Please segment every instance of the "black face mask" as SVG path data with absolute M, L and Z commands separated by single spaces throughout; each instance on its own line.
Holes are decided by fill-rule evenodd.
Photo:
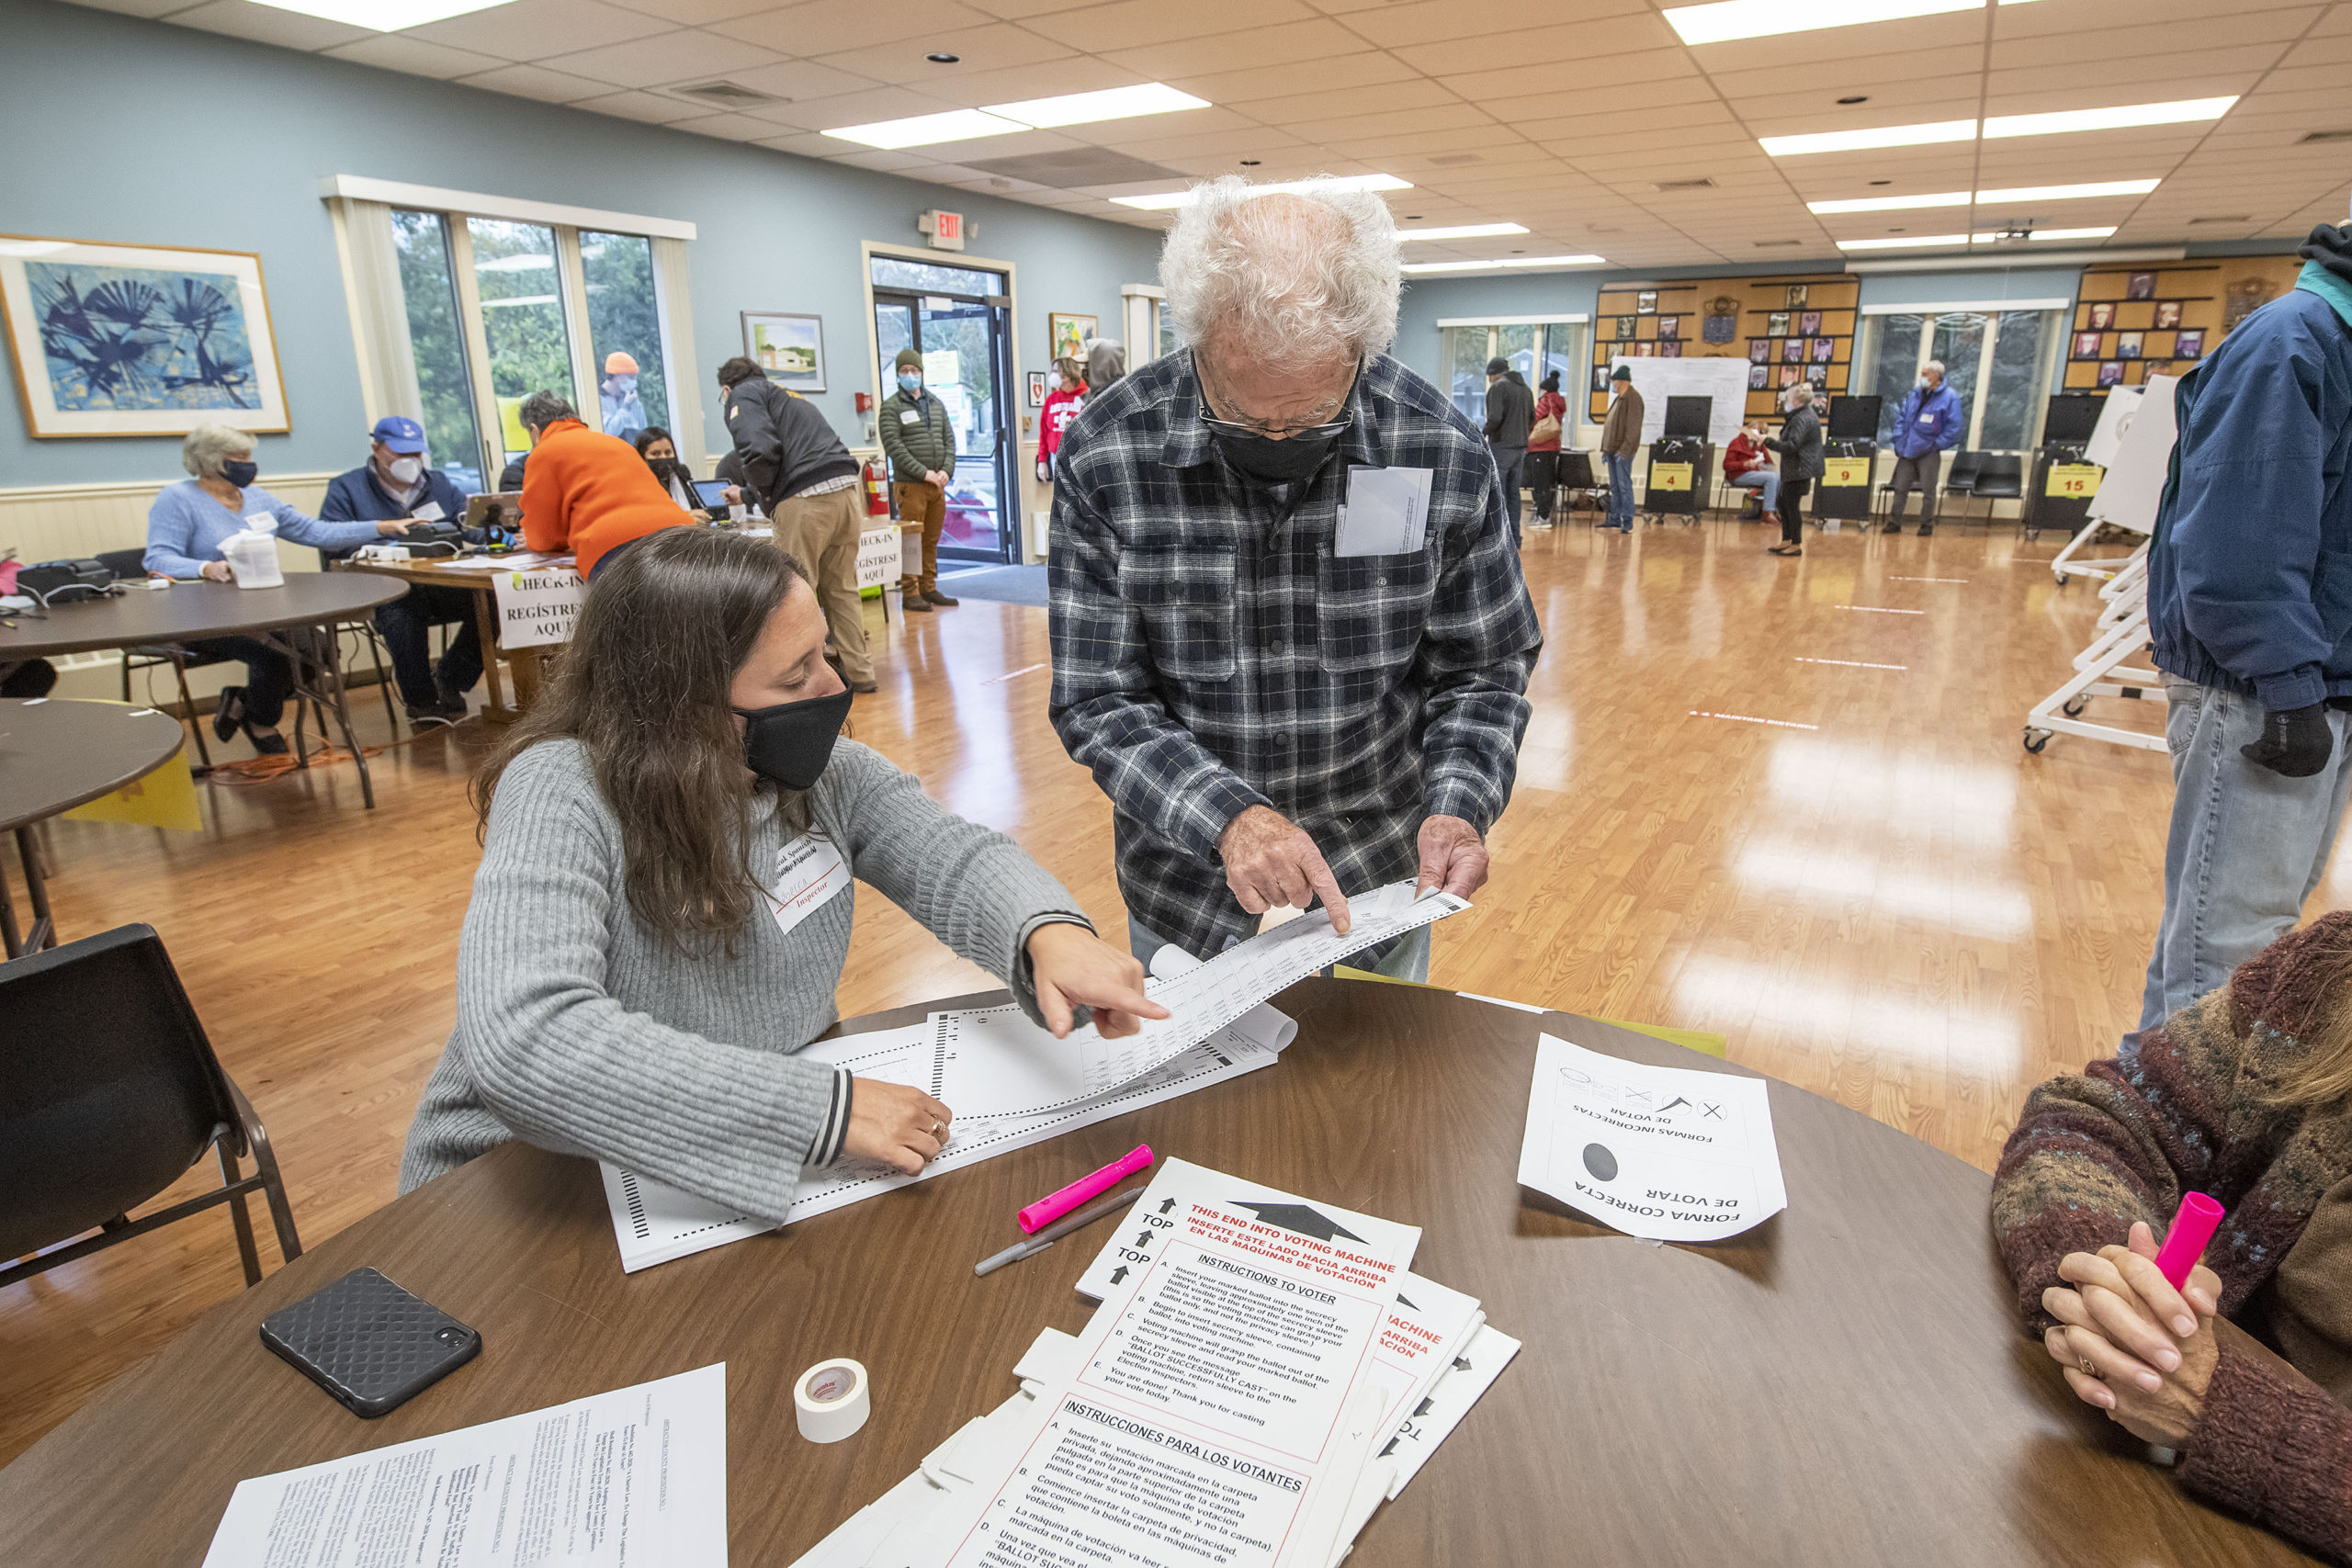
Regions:
M 1301 434 L 1283 440 L 1213 429 L 1210 436 L 1227 462 L 1247 477 L 1265 484 L 1289 484 L 1310 479 L 1320 468 L 1340 441 L 1339 434 Z
M 257 478 L 258 467 L 255 462 L 248 460 L 225 460 L 222 466 L 221 477 L 228 482 L 241 490 L 252 486 Z
M 734 709 L 744 720 L 745 762 L 753 772 L 792 791 L 810 790 L 820 778 L 852 705 L 853 694 L 846 687 L 835 694 L 752 710 Z

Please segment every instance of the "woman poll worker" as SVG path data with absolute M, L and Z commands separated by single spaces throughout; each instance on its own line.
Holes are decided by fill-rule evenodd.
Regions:
M 586 426 L 568 402 L 555 393 L 540 390 L 525 399 L 516 414 L 532 436 L 530 461 L 522 477 L 523 540 L 529 549 L 550 554 L 571 553 L 581 575 L 593 579 L 603 562 L 617 550 L 658 530 L 697 524 L 700 515 L 684 511 L 629 443 Z
M 2337 911 L 2289 934 L 2235 971 L 2227 984 L 2125 1042 L 2122 1053 L 2042 1085 L 2030 1096 L 1995 1175 L 1991 1222 L 2029 1332 L 2040 1337 L 2076 1397 L 2144 1440 L 2177 1451 L 2177 1481 L 2194 1497 L 2255 1520 L 2333 1562 L 2352 1562 L 2352 911 Z M 2176 1291 L 2155 1268 L 2156 1226 L 2168 1224 L 2186 1190 L 2205 1191 L 2229 1211 L 2200 1264 Z
M 717 521 L 728 506 L 741 504 L 741 491 L 730 483 L 724 491 L 724 502 L 717 509 L 701 500 L 693 473 L 680 456 L 673 435 L 662 426 L 650 425 L 637 432 L 631 443 L 652 474 L 680 505 Z
M 823 658 L 827 622 L 803 570 L 786 552 L 717 530 L 677 527 L 634 543 L 594 582 L 551 688 L 485 761 L 476 783 L 486 842 L 459 944 L 456 1027 L 422 1097 L 401 1168 L 406 1191 L 511 1139 L 612 1161 L 744 1213 L 780 1219 L 803 1172 L 846 1156 L 916 1173 L 950 1137 L 952 1111 L 916 1088 L 853 1077 L 797 1054 L 829 1024 L 852 933 L 853 876 L 899 905 L 956 951 L 1005 980 L 1028 1016 L 1065 1037 L 1091 1007 L 1096 1028 L 1116 1037 L 1167 1013 L 1143 995 L 1141 964 L 1099 940 L 1069 895 L 1008 837 L 956 818 L 878 753 L 838 736 L 852 695 Z
M 142 565 L 151 575 L 228 582 L 232 572 L 220 547 L 232 536 L 256 527 L 301 545 L 330 551 L 346 550 L 405 530 L 406 520 L 322 523 L 258 487 L 254 436 L 219 423 L 201 423 L 184 438 L 182 462 L 192 478 L 164 486 L 151 507 Z M 259 754 L 286 754 L 288 745 L 277 728 L 296 677 L 288 656 L 255 637 L 228 636 L 182 643 L 192 652 L 241 660 L 247 666 L 246 684 L 221 690 L 214 720 L 215 733 L 225 742 L 242 728 Z

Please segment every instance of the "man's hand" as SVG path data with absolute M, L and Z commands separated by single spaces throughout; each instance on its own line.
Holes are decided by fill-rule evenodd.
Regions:
M 952 1113 L 944 1104 L 910 1086 L 858 1077 L 853 1080 L 850 1123 L 844 1137 L 843 1153 L 888 1167 L 905 1174 L 917 1174 L 938 1153 L 950 1134 Z
M 1245 911 L 1255 916 L 1283 905 L 1304 909 L 1318 896 L 1330 914 L 1334 931 L 1345 935 L 1351 925 L 1348 903 L 1321 852 L 1306 832 L 1269 807 L 1252 806 L 1236 816 L 1224 830 L 1218 845 L 1230 888 Z
M 1488 876 L 1488 856 L 1478 831 L 1465 819 L 1441 815 L 1426 818 L 1418 834 L 1419 870 L 1416 886 L 1416 897 L 1433 887 L 1466 898 L 1481 887 Z
M 413 524 L 410 519 L 397 519 L 378 522 L 377 528 L 379 536 L 395 536 L 404 534 Z
M 926 470 L 923 476 L 924 482 L 944 490 L 949 481 L 949 477 L 945 472 L 938 470 Z
M 2259 739 L 2240 748 L 2243 755 L 2251 761 L 2290 778 L 2306 778 L 2319 773 L 2326 765 L 2332 751 L 2332 738 L 2324 704 L 2315 704 L 2299 709 L 2266 712 Z
M 1145 996 L 1142 963 L 1104 942 L 1079 924 L 1058 921 L 1040 927 L 1030 935 L 1026 947 L 1041 1011 L 1051 1032 L 1057 1038 L 1067 1037 L 1073 1029 L 1073 1006 L 1082 1004 L 1092 1008 L 1097 1032 L 1109 1039 L 1136 1033 L 1143 1018 L 1166 1019 L 1169 1010 Z

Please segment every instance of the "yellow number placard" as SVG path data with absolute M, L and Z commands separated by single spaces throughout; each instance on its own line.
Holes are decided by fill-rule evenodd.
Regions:
M 1689 491 L 1693 488 L 1694 466 L 1690 463 L 1654 463 L 1649 471 L 1648 488 L 1658 491 Z
M 2098 492 L 2103 470 L 2098 464 L 2052 464 L 2048 470 L 2044 492 L 2054 499 L 2087 500 Z
M 1825 459 L 1822 483 L 1824 487 L 1865 487 L 1871 479 L 1871 459 L 1865 457 L 1830 457 Z

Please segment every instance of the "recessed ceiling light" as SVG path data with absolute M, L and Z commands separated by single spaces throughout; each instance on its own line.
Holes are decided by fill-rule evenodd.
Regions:
M 1836 100 L 1839 106 L 1851 106 L 1862 104 L 1870 101 L 1868 95 L 1854 95 L 1840 97 Z
M 1133 86 L 957 110 L 823 130 L 823 135 L 887 150 L 974 139 L 1031 129 L 1053 128 L 1207 107 L 1209 102 L 1156 82 Z
M 1937 144 L 1973 141 L 1977 133 L 1977 122 L 1972 118 L 1939 122 L 1764 138 L 1759 139 L 1761 147 L 1771 156 L 1780 157 L 1835 152 Z
M 2239 99 L 2234 96 L 2088 109 L 1987 118 L 1982 134 L 1989 139 L 2207 121 L 2222 118 Z
M 1768 36 L 1926 16 L 1982 9 L 1985 0 L 1812 0 L 1804 6 L 1791 5 L 1785 0 L 1717 0 L 1713 3 L 1668 8 L 1663 14 L 1688 45 Z
M 1965 246 L 1971 239 L 1967 233 L 1928 236 L 1910 236 L 1836 242 L 1840 251 L 1849 251 L 1947 246 L 1953 247 Z
M 1410 183 L 1385 174 L 1263 184 L 1251 187 L 1256 194 L 1298 193 L 1317 190 L 1362 190 L 1383 191 L 1414 188 Z M 1114 203 L 1145 210 L 1170 210 L 1183 205 L 1193 197 L 1191 188 L 1180 191 L 1112 197 Z
M 2117 225 L 2028 231 L 2022 237 L 2030 242 L 2065 241 L 2109 238 L 2117 231 Z M 1979 231 L 1972 236 L 1972 243 L 1979 244 L 1996 243 L 2005 239 L 2015 241 L 2019 236 L 2001 231 Z
M 925 58 L 927 62 L 941 64 L 949 64 L 960 62 L 960 56 L 955 53 L 946 51 L 936 51 L 926 54 Z
M 1919 195 L 1814 201 L 1806 203 L 1810 211 L 1820 214 L 1898 210 L 1970 205 L 1971 192 L 1962 191 Z
M 1515 252 L 1513 256 L 1495 259 L 1416 263 L 1402 264 L 1402 270 L 1407 273 L 1425 273 L 1523 267 L 1576 266 L 1606 265 L 1606 259 L 1599 255 L 1586 254 L 1537 257 L 1521 257 Z
M 275 8 L 388 33 L 486 9 L 503 4 L 506 0 L 260 0 Z
M 1531 231 L 1524 226 L 1512 222 L 1490 223 L 1432 227 L 1419 230 L 1399 231 L 1398 236 L 1401 241 L 1433 241 L 1521 234 Z
M 2055 200 L 2144 195 L 2154 191 L 2161 183 L 2158 178 L 2010 188 L 1976 191 L 1974 199 L 1977 204 L 2029 204 Z

